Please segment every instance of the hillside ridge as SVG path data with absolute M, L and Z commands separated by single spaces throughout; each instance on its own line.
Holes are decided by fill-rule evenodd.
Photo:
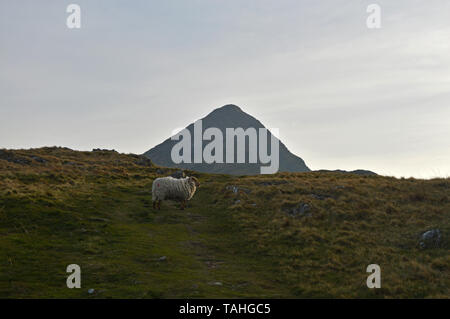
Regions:
M 327 172 L 279 173 L 274 175 L 238 176 L 185 171 L 200 180 L 201 186 L 183 212 L 175 202 L 163 202 L 160 212 L 151 208 L 151 185 L 155 178 L 173 174 L 177 169 L 157 166 L 143 156 L 104 150 L 82 152 L 54 147 L 28 150 L 0 150 L 0 298 L 338 298 L 448 298 L 450 283 L 449 233 L 450 229 L 450 179 L 421 180 Z M 66 266 L 74 263 L 80 265 L 82 272 L 82 289 L 68 289 L 65 284 L 67 276 Z M 379 264 L 382 272 L 382 289 L 368 289 L 366 267 L 374 263 Z

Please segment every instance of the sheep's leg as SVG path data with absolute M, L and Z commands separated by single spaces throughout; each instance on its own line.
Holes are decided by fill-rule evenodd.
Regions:
M 153 201 L 153 209 L 157 208 L 156 207 L 156 201 Z
M 186 201 L 185 203 L 184 199 L 181 203 L 181 210 L 184 210 L 185 206 Z
M 158 208 L 159 211 L 161 208 L 161 200 L 159 200 L 157 204 Z

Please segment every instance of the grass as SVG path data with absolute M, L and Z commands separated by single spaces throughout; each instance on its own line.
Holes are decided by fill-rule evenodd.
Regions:
M 154 178 L 170 174 L 174 170 L 155 166 L 139 156 L 120 154 L 112 151 L 78 152 L 63 148 L 43 148 L 30 150 L 0 151 L 0 298 L 329 298 L 450 298 L 450 258 L 448 241 L 450 214 L 450 179 L 421 180 L 333 173 L 284 173 L 262 176 L 234 176 L 190 173 L 200 179 L 201 186 L 185 211 L 178 210 L 178 203 L 163 202 L 161 211 L 152 210 L 151 185 Z M 442 231 L 442 244 L 437 248 L 420 249 L 420 234 L 434 227 Z M 380 264 L 382 273 L 382 289 L 368 289 L 366 285 L 366 266 L 373 263 Z M 66 284 L 66 266 L 74 263 L 81 266 L 82 289 L 67 289 Z M 294 217 L 288 212 L 299 204 L 308 204 L 310 214 Z M 241 187 L 237 194 L 230 190 L 231 185 Z M 96 289 L 92 295 L 86 291 L 91 288 Z

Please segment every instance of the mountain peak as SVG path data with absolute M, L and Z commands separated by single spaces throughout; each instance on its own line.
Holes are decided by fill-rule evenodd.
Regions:
M 172 159 L 172 151 L 174 146 L 180 142 L 168 138 L 163 142 L 143 154 L 152 160 L 155 164 L 168 167 L 175 167 L 203 172 L 243 175 L 249 175 L 260 174 L 261 168 L 265 164 L 260 161 L 254 162 L 249 162 L 250 151 L 249 140 L 244 144 L 245 156 L 245 161 L 238 163 L 236 158 L 228 164 L 224 160 L 211 163 L 193 161 L 192 159 L 188 162 L 175 163 Z M 246 130 L 253 127 L 256 131 L 266 127 L 258 120 L 244 111 L 239 106 L 232 104 L 228 104 L 215 109 L 210 113 L 201 119 L 202 130 L 201 135 L 207 128 L 214 128 L 222 131 L 222 138 L 227 136 L 226 131 L 230 128 L 240 128 Z M 279 171 L 286 172 L 305 172 L 310 170 L 301 158 L 291 153 L 282 142 L 278 140 L 279 144 Z M 194 123 L 190 123 L 186 128 L 190 133 L 191 137 L 195 136 Z M 195 138 L 192 144 L 192 139 L 188 142 L 191 148 L 190 154 L 194 154 L 194 148 Z M 222 158 L 226 159 L 227 148 L 223 145 Z M 203 140 L 201 145 L 203 153 L 208 142 L 203 143 Z M 234 145 L 234 155 L 237 154 L 237 145 Z
M 214 110 L 215 111 L 219 110 L 224 111 L 241 111 L 242 113 L 242 109 L 238 106 L 234 104 L 229 104 L 225 105 L 221 107 Z

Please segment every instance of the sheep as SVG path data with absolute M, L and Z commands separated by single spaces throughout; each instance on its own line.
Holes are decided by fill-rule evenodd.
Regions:
M 198 179 L 194 177 L 188 177 L 177 179 L 170 176 L 154 179 L 152 186 L 152 191 L 153 209 L 158 208 L 160 211 L 161 201 L 164 200 L 172 200 L 181 201 L 181 209 L 183 210 L 186 204 L 186 201 L 190 200 L 193 196 L 196 190 L 200 185 Z

